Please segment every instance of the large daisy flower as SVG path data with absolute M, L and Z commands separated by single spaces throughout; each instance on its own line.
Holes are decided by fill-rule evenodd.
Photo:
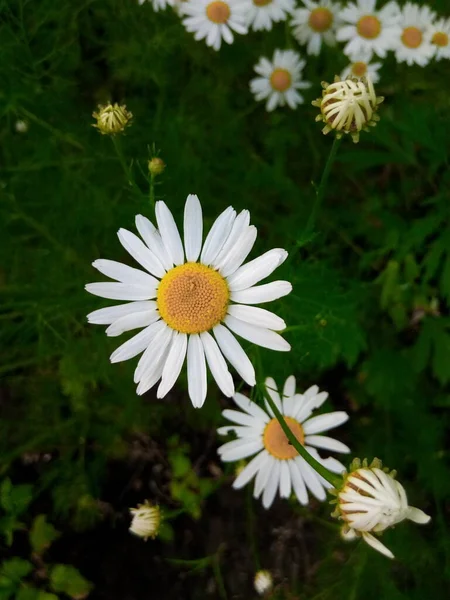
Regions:
M 226 396 L 234 395 L 234 384 L 226 363 L 226 358 L 249 386 L 255 385 L 255 373 L 252 364 L 233 333 L 257 345 L 281 351 L 290 351 L 290 345 L 276 332 L 285 328 L 285 321 L 269 311 L 250 305 L 268 302 L 288 294 L 293 287 L 286 281 L 277 281 L 259 286 L 255 284 L 267 277 L 287 258 L 287 252 L 282 249 L 273 249 L 243 265 L 255 242 L 257 229 L 251 224 L 248 210 L 238 213 L 230 206 L 217 218 L 202 245 L 202 208 L 196 195 L 189 195 L 185 204 L 184 219 L 184 247 L 172 214 L 164 202 L 156 202 L 156 217 L 158 229 L 144 216 L 136 216 L 136 227 L 142 239 L 126 229 L 119 229 L 118 236 L 123 247 L 146 271 L 139 270 L 118 262 L 103 259 L 95 260 L 92 266 L 116 282 L 92 283 L 85 286 L 87 291 L 100 297 L 131 302 L 94 311 L 87 316 L 90 323 L 109 325 L 106 334 L 112 337 L 137 328 L 145 328 L 115 350 L 110 358 L 112 362 L 124 361 L 143 353 L 135 370 L 134 381 L 138 383 L 137 394 L 143 394 L 161 380 L 156 397 L 163 398 L 176 382 L 186 357 L 189 395 L 195 407 L 202 407 L 207 393 L 207 364 L 219 387 Z
M 382 62 L 371 62 L 372 56 L 372 52 L 366 51 L 359 54 L 349 57 L 350 62 L 341 74 L 341 79 L 345 79 L 350 76 L 358 78 L 369 77 L 373 83 L 377 83 L 379 81 L 380 77 L 378 72 L 382 65 Z
M 330 0 L 319 0 L 316 2 L 309 0 L 302 0 L 304 7 L 294 10 L 291 22 L 294 36 L 300 44 L 307 45 L 307 53 L 313 55 L 318 55 L 321 49 L 322 41 L 331 46 L 335 44 L 336 39 L 335 34 L 338 23 L 338 14 L 341 9 L 340 5 Z
M 433 57 L 437 47 L 432 43 L 431 28 L 434 19 L 436 15 L 428 6 L 420 6 L 407 2 L 401 12 L 401 31 L 397 37 L 395 47 L 394 46 L 396 60 L 399 62 L 405 62 L 409 65 L 417 64 L 423 67 L 425 67 Z
M 232 31 L 239 34 L 247 34 L 247 17 L 250 0 L 188 0 L 181 4 L 179 10 L 181 15 L 184 15 L 183 23 L 188 32 L 193 32 L 196 40 L 200 40 L 206 38 L 206 44 L 216 50 L 220 50 L 222 39 L 229 44 L 233 43 L 234 38 Z
M 431 42 L 435 47 L 435 56 L 436 60 L 440 60 L 444 58 L 450 59 L 450 18 L 445 19 L 441 18 L 434 22 L 429 32 L 431 38 Z
M 295 0 L 251 0 L 247 15 L 247 23 L 254 31 L 263 30 L 271 30 L 274 22 L 284 21 L 286 18 L 288 13 L 291 13 L 295 5 Z
M 380 9 L 376 10 L 376 0 L 356 0 L 356 3 L 350 3 L 341 11 L 340 17 L 345 23 L 337 32 L 337 40 L 347 42 L 343 53 L 350 55 L 365 51 L 371 51 L 381 57 L 385 57 L 388 50 L 392 49 L 400 32 L 399 22 L 400 18 L 400 10 L 396 2 L 390 2 Z
M 223 462 L 233 462 L 257 454 L 242 470 L 233 484 L 234 489 L 243 488 L 255 475 L 254 497 L 258 499 L 262 495 L 262 501 L 265 508 L 269 508 L 273 502 L 278 490 L 281 497 L 288 498 L 293 490 L 300 503 L 304 505 L 308 503 L 308 489 L 319 500 L 324 500 L 326 496 L 325 489 L 331 485 L 313 470 L 311 466 L 301 457 L 290 443 L 266 401 L 265 410 L 240 393 L 236 393 L 233 398 L 240 411 L 226 409 L 222 415 L 234 424 L 218 429 L 219 434 L 228 434 L 231 430 L 239 438 L 226 443 L 217 450 Z M 342 473 L 346 468 L 332 456 L 322 460 L 316 448 L 343 453 L 351 451 L 346 445 L 332 438 L 320 434 L 338 426 L 347 421 L 348 417 L 347 413 L 339 411 L 312 417 L 312 413 L 326 401 L 329 393 L 319 391 L 318 386 L 312 386 L 303 394 L 296 394 L 296 379 L 291 375 L 285 382 L 281 398 L 273 378 L 267 378 L 265 384 L 268 392 L 282 414 L 292 432 L 309 453 L 331 471 L 337 473 Z
M 254 68 L 255 72 L 260 76 L 250 81 L 250 88 L 257 101 L 267 99 L 266 106 L 266 111 L 272 111 L 278 106 L 283 106 L 287 103 L 290 108 L 294 109 L 304 101 L 302 95 L 296 90 L 310 88 L 311 82 L 302 81 L 302 71 L 306 63 L 301 59 L 299 54 L 291 50 L 284 51 L 280 50 L 275 50 L 272 61 L 264 57 L 261 58 Z

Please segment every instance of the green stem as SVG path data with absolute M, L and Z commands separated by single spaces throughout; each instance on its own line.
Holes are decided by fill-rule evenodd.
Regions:
M 338 489 L 342 484 L 342 478 L 330 471 L 309 454 L 302 444 L 297 439 L 288 426 L 283 416 L 263 384 L 260 388 L 262 392 L 289 441 L 297 451 L 311 467 L 334 487 Z
M 150 177 L 149 196 L 150 202 L 153 208 L 154 210 L 155 208 L 155 198 L 154 183 L 155 177 L 153 173 L 150 173 Z
M 112 135 L 110 136 L 118 158 L 128 182 L 129 185 L 140 194 L 142 194 L 135 182 L 130 168 L 128 166 L 125 157 L 123 153 L 120 137 L 116 135 Z

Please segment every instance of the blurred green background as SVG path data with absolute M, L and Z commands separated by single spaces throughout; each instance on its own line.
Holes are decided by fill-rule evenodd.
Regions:
M 310 102 L 320 94 L 320 80 L 331 80 L 347 63 L 341 53 L 328 48 L 317 58 L 309 57 L 304 77 L 313 83 L 303 107 L 268 112 L 251 97 L 248 84 L 260 55 L 271 56 L 275 48 L 298 48 L 284 23 L 269 33 L 240 36 L 216 53 L 186 33 L 174 11 L 154 13 L 150 3 L 140 6 L 133 0 L 17 0 L 0 2 L 0 376 L 0 535 L 0 599 L 49 600 L 60 598 L 144 599 L 253 598 L 252 578 L 258 565 L 271 569 L 278 583 L 274 598 L 327 600 L 448 598 L 450 568 L 448 522 L 450 489 L 448 433 L 450 398 L 450 194 L 449 190 L 450 72 L 448 60 L 424 68 L 397 65 L 389 55 L 376 92 L 385 97 L 379 126 L 355 145 L 345 138 L 340 147 L 313 236 L 305 240 L 302 234 L 333 139 L 322 135 Z M 398 471 L 411 503 L 434 517 L 427 528 L 406 523 L 382 537 L 398 558 L 393 563 L 360 544 L 343 544 L 328 504 L 313 502 L 306 508 L 279 499 L 269 512 L 251 500 L 251 490 L 232 491 L 233 465 L 221 466 L 216 453 L 221 410 L 230 405 L 212 384 L 203 410 L 192 409 L 183 376 L 165 400 L 157 400 L 152 391 L 138 398 L 132 376 L 136 360 L 111 366 L 108 355 L 125 339 L 106 338 L 102 327 L 88 326 L 85 314 L 109 303 L 85 293 L 83 284 L 99 279 L 90 263 L 99 257 L 128 261 L 115 235 L 120 226 L 132 229 L 137 212 L 154 218 L 148 194 L 147 162 L 154 147 L 168 167 L 157 180 L 156 197 L 167 202 L 179 222 L 187 193 L 199 194 L 207 226 L 229 205 L 249 209 L 260 234 L 252 257 L 272 247 L 294 248 L 295 256 L 276 273 L 294 284 L 293 294 L 271 305 L 288 323 L 289 355 L 247 346 L 261 377 L 271 375 L 280 383 L 293 372 L 303 389 L 314 383 L 331 393 L 326 408 L 346 410 L 351 418 L 337 435 L 358 457 L 378 457 Z M 107 99 L 126 104 L 135 119 L 119 142 L 134 183 L 130 185 L 111 140 L 93 128 L 92 112 Z M 147 498 L 164 506 L 167 517 L 160 539 L 145 542 L 128 534 L 128 509 Z M 446 0 L 432 3 L 443 16 L 450 9 Z M 18 120 L 27 122 L 27 132 L 16 131 Z

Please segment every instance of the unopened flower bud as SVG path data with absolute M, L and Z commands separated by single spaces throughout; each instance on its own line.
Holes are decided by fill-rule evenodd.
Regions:
M 375 126 L 380 117 L 376 113 L 379 105 L 385 98 L 376 96 L 372 81 L 369 77 L 356 78 L 350 77 L 343 80 L 336 76 L 334 83 L 330 84 L 322 82 L 323 89 L 322 97 L 311 103 L 320 108 L 321 114 L 316 117 L 316 121 L 322 121 L 326 124 L 322 131 L 326 134 L 334 130 L 338 138 L 345 134 L 350 134 L 355 143 L 359 141 L 359 135 L 361 130 L 367 131 L 370 126 Z
M 28 130 L 28 124 L 26 121 L 22 120 L 17 120 L 15 123 L 15 128 L 16 132 L 21 133 L 26 133 Z
M 155 177 L 163 173 L 164 170 L 166 165 L 162 159 L 158 157 L 153 157 L 148 163 L 148 168 L 151 175 Z
M 403 487 L 395 478 L 395 471 L 390 473 L 382 469 L 381 461 L 375 458 L 369 467 L 366 459 L 362 462 L 358 458 L 352 464 L 350 473 L 345 475 L 342 488 L 335 491 L 337 498 L 336 502 L 337 506 L 333 516 L 345 521 L 341 536 L 348 541 L 360 536 L 372 547 L 389 558 L 394 558 L 393 553 L 372 534 L 381 532 L 407 519 L 419 524 L 427 524 L 431 519 L 422 510 L 408 506 L 406 493 Z
M 98 112 L 94 112 L 92 116 L 98 121 L 92 126 L 96 127 L 103 135 L 113 135 L 124 131 L 124 130 L 130 123 L 133 116 L 132 113 L 127 110 L 125 105 L 120 106 L 118 103 L 113 104 L 110 103 L 98 106 Z
M 255 574 L 254 581 L 254 587 L 256 591 L 259 595 L 263 595 L 272 589 L 273 585 L 273 581 L 271 573 L 267 570 L 260 570 Z
M 161 512 L 159 506 L 150 504 L 148 500 L 142 504 L 137 506 L 139 507 L 130 509 L 130 512 L 133 516 L 129 531 L 134 534 L 146 540 L 150 537 L 155 538 L 158 533 L 161 521 Z

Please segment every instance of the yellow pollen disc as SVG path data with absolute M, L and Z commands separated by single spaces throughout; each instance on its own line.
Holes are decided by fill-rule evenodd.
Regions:
M 274 70 L 270 78 L 270 83 L 273 89 L 277 91 L 282 92 L 286 91 L 291 85 L 291 74 L 285 69 L 278 68 Z
M 444 47 L 449 45 L 449 38 L 447 34 L 443 32 L 437 32 L 433 35 L 432 39 L 432 43 L 438 46 L 443 47 Z
M 157 289 L 157 305 L 161 318 L 173 329 L 183 333 L 192 334 L 208 331 L 223 320 L 227 312 L 229 297 L 229 291 L 225 279 L 216 271 L 211 268 L 199 263 L 186 263 L 170 270 L 164 275 Z
M 357 30 L 360 36 L 369 39 L 374 39 L 378 37 L 381 31 L 381 24 L 378 18 L 374 16 L 368 15 L 369 16 L 364 16 L 358 21 L 357 26 Z
M 272 3 L 274 1 L 272 0 L 253 0 L 254 5 L 261 7 L 261 6 L 265 6 Z
M 287 437 L 283 431 L 277 419 L 274 418 L 266 425 L 263 436 L 263 443 L 267 451 L 276 458 L 282 460 L 288 460 L 297 456 L 298 454 L 297 450 L 290 443 Z M 304 434 L 302 426 L 294 419 L 290 417 L 285 417 L 285 420 L 291 431 L 302 445 L 304 444 Z
M 329 29 L 333 22 L 333 15 L 329 9 L 325 8 L 317 8 L 312 10 L 309 17 L 309 24 L 310 28 L 319 33 L 323 32 Z
M 217 24 L 223 24 L 227 22 L 230 16 L 231 12 L 229 7 L 227 3 L 221 0 L 219 0 L 209 3 L 206 9 L 206 14 L 209 20 Z
M 418 28 L 414 27 L 406 27 L 403 31 L 401 38 L 404 45 L 408 47 L 413 49 L 417 48 L 421 45 L 422 41 L 422 32 Z
M 354 62 L 352 66 L 352 74 L 356 76 L 357 77 L 363 77 L 367 72 L 367 64 L 363 62 Z

